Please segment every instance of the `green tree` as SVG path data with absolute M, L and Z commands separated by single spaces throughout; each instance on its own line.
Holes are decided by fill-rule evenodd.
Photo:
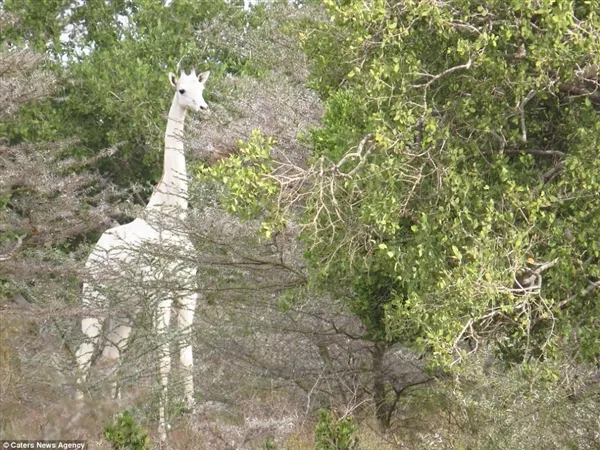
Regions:
M 397 337 L 433 351 L 442 360 L 450 361 L 463 337 L 478 339 L 498 329 L 498 338 L 523 356 L 532 351 L 547 352 L 576 324 L 580 337 L 585 336 L 584 354 L 590 356 L 588 344 L 596 342 L 597 297 L 600 205 L 598 172 L 600 141 L 599 99 L 593 88 L 598 84 L 600 55 L 596 51 L 600 39 L 598 6 L 593 3 L 515 1 L 485 4 L 461 0 L 445 4 L 377 2 L 369 9 L 358 3 L 328 3 L 334 22 L 321 30 L 305 45 L 311 55 L 326 49 L 332 39 L 342 38 L 343 60 L 349 63 L 347 71 L 315 65 L 314 86 L 327 98 L 332 124 L 315 133 L 316 143 L 354 133 L 354 142 L 359 145 L 352 176 L 342 177 L 338 200 L 343 206 L 341 236 L 362 242 L 356 259 L 329 259 L 341 239 L 332 237 L 337 228 L 324 228 L 318 233 L 332 236 L 327 245 L 313 244 L 312 256 L 326 278 L 330 273 L 356 280 L 352 307 L 390 339 Z M 320 152 L 339 162 L 334 146 L 328 146 Z M 340 120 L 349 120 L 351 126 L 337 127 Z M 354 109 L 346 102 L 354 97 Z
M 304 47 L 312 62 L 311 83 L 327 104 L 323 127 L 313 132 L 314 161 L 310 168 L 297 168 L 295 179 L 286 164 L 264 172 L 265 182 L 279 181 L 278 191 L 262 201 L 280 222 L 273 205 L 291 213 L 290 204 L 303 207 L 303 237 L 315 287 L 343 296 L 378 345 L 373 362 L 374 369 L 388 345 L 399 341 L 429 355 L 433 364 L 447 369 L 484 343 L 492 342 L 507 361 L 515 363 L 558 356 L 565 352 L 584 359 L 597 358 L 600 351 L 598 286 L 600 278 L 600 98 L 597 93 L 600 77 L 600 5 L 596 2 L 541 1 L 477 2 L 459 0 L 442 3 L 378 1 L 368 3 L 326 1 L 331 21 L 314 24 L 303 36 Z M 391 404 L 383 380 L 375 376 L 374 395 L 379 422 L 385 426 Z

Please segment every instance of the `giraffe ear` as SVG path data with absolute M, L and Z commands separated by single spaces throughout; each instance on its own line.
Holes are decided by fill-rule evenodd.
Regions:
M 176 87 L 177 83 L 177 80 L 176 75 L 171 72 L 170 72 L 168 76 L 169 76 L 169 80 L 172 86 L 175 87 Z
M 200 83 L 205 83 L 208 78 L 210 74 L 210 71 L 206 71 L 199 74 L 198 77 Z

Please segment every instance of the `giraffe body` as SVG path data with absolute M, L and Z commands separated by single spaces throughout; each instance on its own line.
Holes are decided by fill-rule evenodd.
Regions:
M 202 95 L 208 72 L 197 75 L 194 70 L 189 76 L 182 72 L 180 79 L 168 74 L 175 93 L 169 114 L 165 136 L 164 172 L 145 210 L 145 215 L 129 223 L 106 230 L 95 246 L 86 263 L 89 279 L 83 284 L 82 301 L 86 308 L 110 309 L 110 320 L 102 357 L 116 362 L 126 348 L 132 329 L 131 315 L 137 312 L 130 305 L 146 304 L 154 309 L 154 325 L 160 345 L 159 367 L 161 390 L 159 417 L 159 430 L 163 440 L 166 436 L 166 397 L 170 365 L 170 346 L 166 334 L 171 321 L 171 312 L 175 311 L 180 351 L 180 365 L 183 372 L 185 401 L 191 408 L 194 402 L 193 371 L 193 358 L 191 331 L 197 299 L 196 282 L 196 268 L 192 258 L 182 261 L 164 256 L 176 254 L 193 255 L 194 248 L 185 233 L 178 231 L 172 220 L 184 218 L 188 206 L 186 165 L 182 137 L 187 109 L 207 109 Z M 98 344 L 106 317 L 91 316 L 82 319 L 82 330 L 86 337 L 76 353 L 79 372 L 78 385 L 82 385 L 89 370 L 94 349 Z M 78 398 L 83 398 L 83 392 L 78 390 Z M 140 302 L 135 297 L 144 298 L 147 302 Z M 131 279 L 136 281 L 132 290 Z

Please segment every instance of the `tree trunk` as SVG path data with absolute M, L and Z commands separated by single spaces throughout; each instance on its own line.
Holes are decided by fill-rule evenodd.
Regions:
M 373 393 L 373 398 L 375 405 L 375 414 L 377 422 L 381 430 L 384 431 L 389 427 L 390 419 L 389 408 L 390 410 L 390 405 L 386 398 L 385 377 L 383 365 L 384 356 L 386 349 L 386 345 L 380 342 L 376 342 L 372 350 Z

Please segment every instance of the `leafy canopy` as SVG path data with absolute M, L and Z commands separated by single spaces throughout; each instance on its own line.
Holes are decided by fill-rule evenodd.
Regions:
M 600 350 L 598 284 L 600 277 L 600 99 L 596 91 L 600 77 L 600 4 L 596 1 L 576 2 L 559 0 L 479 2 L 460 0 L 446 2 L 390 1 L 325 1 L 331 21 L 317 24 L 300 35 L 312 64 L 311 83 L 327 104 L 324 127 L 313 131 L 314 165 L 304 172 L 311 181 L 297 197 L 282 195 L 290 186 L 280 168 L 264 175 L 266 181 L 278 179 L 278 192 L 257 200 L 272 210 L 274 203 L 287 212 L 294 210 L 281 203 L 282 197 L 302 207 L 303 237 L 316 286 L 343 295 L 375 340 L 400 341 L 430 353 L 438 363 L 451 364 L 467 351 L 491 340 L 512 361 L 551 355 L 572 345 L 584 359 L 594 357 Z

